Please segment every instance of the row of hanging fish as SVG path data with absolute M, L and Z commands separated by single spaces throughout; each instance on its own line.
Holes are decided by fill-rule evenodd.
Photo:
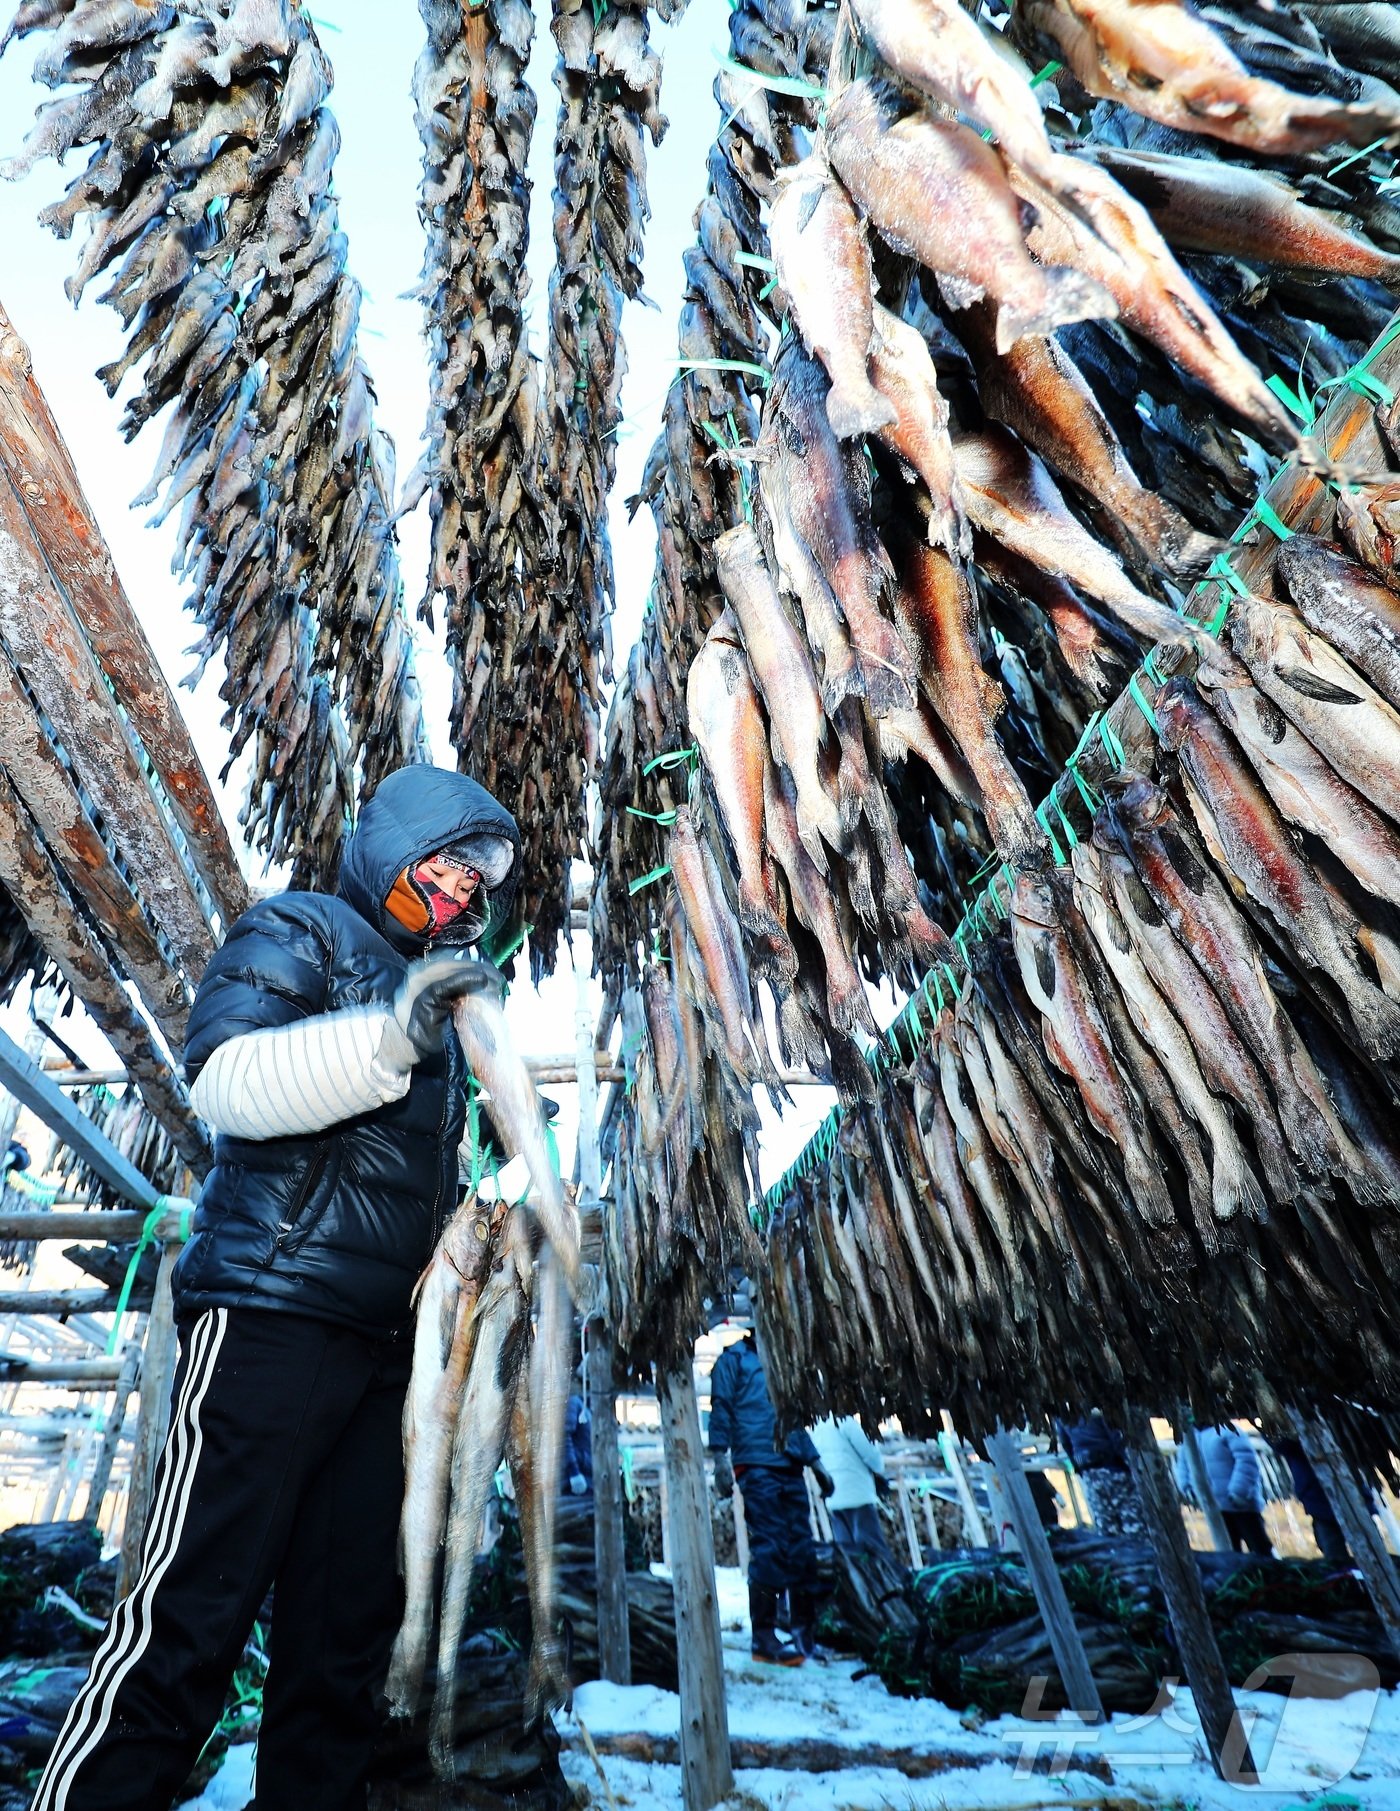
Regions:
M 428 1743 L 433 1765 L 441 1777 L 452 1777 L 456 1662 L 486 1511 L 497 1467 L 508 1458 L 521 1525 L 533 1633 L 524 1717 L 533 1724 L 568 1693 L 555 1586 L 554 1526 L 560 1490 L 565 1417 L 574 1348 L 573 1298 L 581 1292 L 579 1219 L 547 1148 L 540 1104 L 528 1071 L 512 1046 L 500 1008 L 485 994 L 460 1001 L 453 1016 L 471 1070 L 487 1096 L 491 1120 L 509 1155 L 526 1159 L 534 1194 L 531 1207 L 470 1195 L 451 1218 L 415 1293 L 416 1326 L 412 1374 L 404 1412 L 406 1483 L 399 1545 L 406 1611 L 392 1654 L 386 1692 L 393 1715 L 414 1714 L 436 1638 L 435 1690 Z
M 968 1425 L 1114 1401 L 1160 1402 L 1163 1379 L 1204 1406 L 1235 1399 L 1271 1408 L 1321 1389 L 1393 1406 L 1400 1388 L 1400 1327 L 1395 1210 L 1400 1201 L 1400 1143 L 1394 1135 L 1400 989 L 1387 995 L 1361 966 L 1366 946 L 1343 897 L 1323 890 L 1321 858 L 1296 845 L 1224 722 L 1185 685 L 1172 684 L 1156 705 L 1170 753 L 1162 763 L 1187 796 L 1186 814 L 1147 776 L 1127 769 L 1105 784 L 1103 803 L 1064 867 L 1020 873 L 1001 903 L 1006 922 L 977 946 L 957 1005 L 928 1003 L 931 1028 L 881 1081 L 876 1102 L 852 1107 L 812 1163 L 779 1184 L 755 1282 L 774 1392 L 790 1421 L 849 1411 L 927 1421 L 930 1402 L 954 1401 Z M 1303 902 L 1276 918 L 1283 897 Z
M 241 816 L 248 835 L 276 861 L 291 861 L 297 883 L 332 880 L 358 777 L 367 792 L 392 768 L 427 754 L 392 525 L 394 476 L 391 445 L 374 426 L 372 381 L 356 344 L 361 290 L 346 268 L 348 246 L 330 188 L 340 133 L 327 101 L 333 75 L 306 14 L 287 0 L 190 0 L 183 5 L 128 0 L 25 0 L 0 42 L 51 32 L 34 61 L 35 80 L 63 92 L 43 105 L 21 149 L 0 162 L 0 175 L 16 180 L 44 159 L 87 148 L 88 164 L 40 219 L 63 238 L 84 218 L 89 228 L 66 292 L 75 304 L 97 275 L 112 274 L 102 298 L 119 311 L 129 336 L 124 353 L 99 373 L 111 394 L 139 370 L 122 422 L 128 438 L 173 401 L 155 470 L 137 503 L 159 503 L 157 520 L 179 510 L 177 569 L 191 582 L 190 605 L 204 629 L 199 666 L 222 650 L 232 755 L 253 743 L 250 789 Z
M 158 1123 L 134 1088 L 128 1087 L 120 1095 L 99 1084 L 69 1093 L 70 1101 L 84 1112 L 117 1150 L 161 1195 L 186 1196 L 192 1192 L 191 1170 L 165 1129 Z M 64 1198 L 80 1196 L 95 1204 L 110 1205 L 123 1199 L 75 1150 L 59 1144 L 51 1169 Z

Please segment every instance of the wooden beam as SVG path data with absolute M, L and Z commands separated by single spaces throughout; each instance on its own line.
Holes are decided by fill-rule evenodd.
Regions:
M 85 1508 L 86 1520 L 94 1522 L 99 1519 L 108 1488 L 127 1412 L 129 1398 L 138 1385 L 142 1349 L 134 1339 L 126 1347 L 122 1355 L 122 1368 L 116 1386 L 114 1400 L 99 1442 Z
M 0 773 L 0 879 L 40 943 L 125 1064 L 124 1077 L 135 1083 L 144 1103 L 196 1174 L 204 1174 L 212 1154 L 203 1129 L 190 1107 L 187 1093 L 114 970 L 108 953 L 77 908 L 66 883 L 5 776 Z M 178 976 L 166 969 L 179 1003 L 168 1019 L 168 1035 L 183 1034 L 186 997 Z
M 139 1413 L 116 1586 L 117 1602 L 125 1598 L 136 1583 L 157 1465 L 169 1421 L 171 1390 L 177 1361 L 177 1345 L 170 1277 L 178 1251 L 174 1243 L 163 1244 L 152 1309 L 147 1321 L 145 1345 L 141 1365 Z
M 167 1037 L 178 1046 L 183 1040 L 190 1002 L 187 985 L 158 942 L 153 924 L 89 816 L 74 779 L 51 742 L 22 687 L 15 666 L 0 645 L 0 762 L 6 770 L 4 813 L 6 830 L 24 811 L 34 822 L 23 833 L 27 843 L 42 840 L 46 857 L 62 871 L 61 894 L 75 894 L 89 910 L 107 946 L 136 985 L 145 1006 Z M 34 897 L 42 914 L 52 885 Z M 31 856 L 25 864 L 32 872 L 38 866 Z
M 986 1547 L 991 1544 L 983 1518 L 974 1497 L 966 1468 L 963 1461 L 957 1435 L 949 1414 L 946 1410 L 941 1412 L 944 1426 L 938 1437 L 939 1451 L 953 1481 L 967 1527 L 969 1542 L 974 1547 Z
M 1196 1429 L 1183 1409 L 1180 1416 L 1179 1432 L 1198 1506 L 1205 1518 L 1212 1546 L 1215 1551 L 1226 1553 L 1231 1552 L 1233 1544 L 1211 1484 L 1208 1471 L 1205 1465 Z
M 49 1241 L 105 1242 L 123 1244 L 138 1240 L 145 1225 L 146 1213 L 119 1209 L 90 1209 L 83 1211 L 48 1211 L 40 1210 L 0 1213 L 0 1241 L 38 1242 Z M 172 1207 L 157 1222 L 157 1237 L 166 1240 L 179 1239 L 184 1217 L 183 1207 Z
M 92 650 L 57 585 L 9 473 L 0 470 L 0 640 L 43 711 L 82 784 L 116 840 L 139 895 L 196 983 L 215 947 L 212 930 L 172 831 L 150 786 L 130 728 L 119 713 Z
M 1299 1442 L 1323 1489 L 1341 1528 L 1378 1618 L 1394 1653 L 1400 1657 L 1400 1571 L 1387 1551 L 1351 1465 L 1324 1417 L 1316 1412 L 1294 1408 L 1290 1413 Z
M 1124 1449 L 1156 1562 L 1178 1651 L 1215 1770 L 1220 1777 L 1234 1783 L 1256 1784 L 1257 1774 L 1210 1618 L 1200 1573 L 1188 1541 L 1178 1493 L 1146 1414 L 1136 1409 L 1124 1414 Z
M 58 575 L 67 602 L 98 659 L 118 703 L 134 723 L 186 843 L 188 854 L 227 926 L 252 902 L 219 807 L 183 716 L 122 585 L 63 438 L 34 374 L 29 352 L 0 305 L 0 465 L 8 475 L 53 574 Z
M 1097 1725 L 1105 1720 L 1104 1710 L 1073 1613 L 1023 1469 L 1018 1444 L 1007 1432 L 1001 1430 L 987 1438 L 987 1451 L 1002 1485 L 1006 1505 L 1070 1707 L 1084 1722 Z
M 618 1440 L 611 1332 L 604 1319 L 595 1320 L 587 1330 L 586 1388 L 588 1393 L 594 1496 L 594 1531 L 599 1673 L 601 1678 L 624 1685 L 631 1684 L 630 1632 L 626 1577 L 623 1485 Z M 581 1207 L 596 1209 L 601 1189 L 601 1163 L 597 1132 L 598 1098 L 595 1039 L 587 979 L 581 968 L 577 977 L 575 1025 L 578 1095 L 578 1152 Z
M 713 1538 L 692 1362 L 688 1353 L 674 1369 L 657 1369 L 657 1388 L 665 1461 L 670 1562 L 675 1603 L 680 1706 L 680 1749 L 684 1811 L 708 1811 L 733 1790 L 720 1622 L 715 1584 Z
M 124 1198 L 148 1209 L 155 1207 L 160 1199 L 158 1191 L 116 1148 L 94 1122 L 76 1108 L 7 1034 L 0 1030 L 0 1084 L 16 1096 Z
M 71 1314 L 109 1313 L 115 1310 L 119 1298 L 118 1292 L 104 1288 L 73 1288 L 63 1290 L 41 1291 L 0 1290 L 0 1314 L 11 1314 L 65 1317 Z
M 39 1383 L 89 1389 L 109 1388 L 119 1380 L 122 1362 L 117 1358 L 63 1359 L 48 1361 L 33 1360 L 27 1356 L 0 1353 L 0 1381 L 10 1384 Z

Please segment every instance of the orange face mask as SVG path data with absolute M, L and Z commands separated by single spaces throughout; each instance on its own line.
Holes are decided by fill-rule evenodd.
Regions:
M 391 916 L 412 934 L 432 940 L 469 908 L 443 892 L 424 872 L 424 863 L 406 869 L 398 876 L 385 901 L 385 908 Z

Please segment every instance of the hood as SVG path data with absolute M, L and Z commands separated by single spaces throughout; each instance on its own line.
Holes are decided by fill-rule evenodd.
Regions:
M 518 881 L 520 838 L 514 817 L 477 782 L 457 772 L 428 765 L 410 765 L 388 775 L 364 807 L 343 855 L 337 892 L 400 952 L 413 957 L 422 954 L 427 940 L 410 932 L 386 911 L 385 900 L 401 871 L 447 845 L 482 835 L 507 839 L 513 854 L 509 872 L 495 888 L 484 885 L 473 904 L 469 941 L 475 941 L 509 914 Z

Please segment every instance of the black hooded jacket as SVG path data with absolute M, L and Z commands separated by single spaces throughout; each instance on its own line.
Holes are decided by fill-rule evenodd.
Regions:
M 176 1317 L 187 1319 L 212 1306 L 281 1308 L 381 1335 L 397 1331 L 410 1321 L 410 1293 L 456 1200 L 456 1158 L 465 1116 L 466 1068 L 456 1036 L 449 1033 L 444 1056 L 418 1064 L 404 1098 L 315 1134 L 258 1141 L 220 1136 L 196 1212 L 192 1237 L 174 1269 Z M 424 944 L 385 912 L 384 901 L 402 869 L 456 839 L 489 833 L 507 838 L 516 853 L 511 876 L 489 901 L 488 922 L 499 922 L 508 909 L 520 848 L 512 816 L 474 781 L 447 770 L 418 765 L 388 775 L 365 809 L 343 857 L 339 896 L 290 891 L 256 904 L 233 924 L 200 984 L 189 1021 L 184 1070 L 191 1085 L 217 1046 L 234 1036 L 345 1008 L 388 1005 Z

